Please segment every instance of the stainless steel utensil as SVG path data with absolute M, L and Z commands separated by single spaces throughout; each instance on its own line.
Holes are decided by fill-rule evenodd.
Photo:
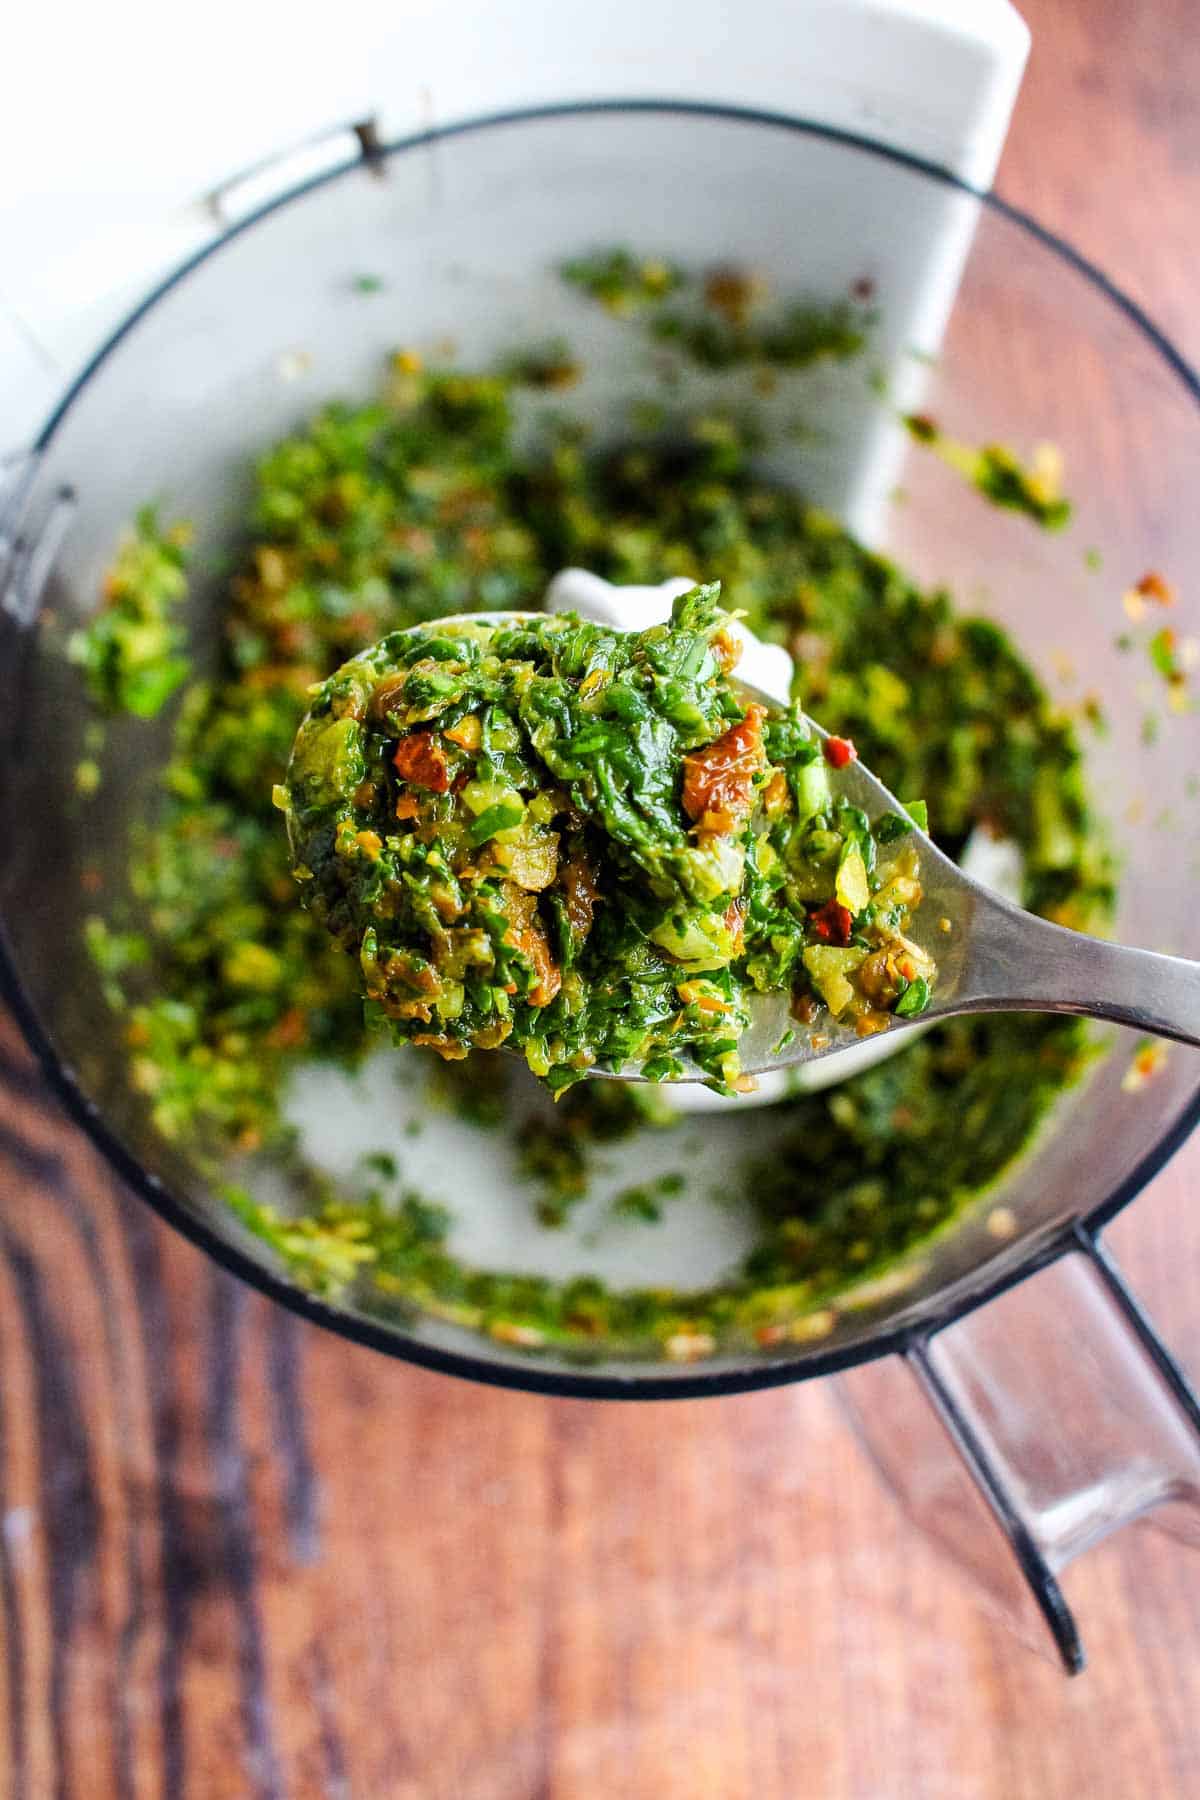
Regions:
M 1075 1014 L 1114 1022 L 1157 1036 L 1200 1046 L 1200 963 L 1103 941 L 1045 921 L 1004 899 L 963 872 L 927 835 L 915 829 L 924 897 L 910 936 L 939 964 L 931 1006 L 914 1020 L 895 1018 L 885 1037 L 958 1015 L 998 1011 Z M 798 1026 L 789 1016 L 789 996 L 783 992 L 752 1001 L 752 1022 L 740 1041 L 742 1071 L 751 1075 L 794 1068 L 862 1046 L 855 1028 L 825 1017 L 813 1028 Z M 886 813 L 905 813 L 904 805 L 857 758 L 839 770 L 839 791 L 873 821 Z M 766 693 L 743 683 L 746 694 L 768 707 L 778 707 Z M 686 1059 L 682 1081 L 703 1080 L 702 1072 Z M 636 1064 L 627 1064 L 615 1078 L 641 1079 Z M 808 724 L 822 738 L 828 735 L 811 719 Z

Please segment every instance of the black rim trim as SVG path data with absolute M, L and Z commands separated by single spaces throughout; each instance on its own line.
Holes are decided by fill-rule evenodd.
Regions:
M 175 1229 L 226 1269 L 308 1321 L 400 1360 L 488 1385 L 572 1398 L 663 1400 L 727 1396 L 824 1376 L 874 1357 L 906 1351 L 1077 1246 L 1080 1224 L 1098 1232 L 1166 1165 L 1200 1120 L 1200 1087 L 1175 1122 L 1125 1180 L 1081 1222 L 1070 1220 L 1014 1267 L 964 1290 L 943 1317 L 912 1322 L 864 1342 L 790 1361 L 673 1377 L 633 1371 L 626 1377 L 504 1363 L 423 1343 L 362 1315 L 346 1313 L 304 1292 L 218 1235 L 154 1178 L 103 1120 L 60 1057 L 25 989 L 6 935 L 0 927 L 0 988 L 57 1099 L 131 1189 Z M 712 118 L 771 127 L 860 149 L 965 193 L 1028 232 L 1098 288 L 1140 330 L 1200 405 L 1200 376 L 1135 301 L 1071 245 L 1000 196 L 974 188 L 939 165 L 850 131 L 767 111 L 696 102 L 615 98 L 499 112 L 401 138 L 375 154 L 374 162 L 428 145 L 502 126 L 578 115 L 639 112 Z M 360 155 L 302 182 L 253 211 L 166 275 L 116 328 L 66 390 L 35 442 L 34 455 L 41 456 L 87 383 L 148 312 L 196 268 L 280 208 L 365 166 Z

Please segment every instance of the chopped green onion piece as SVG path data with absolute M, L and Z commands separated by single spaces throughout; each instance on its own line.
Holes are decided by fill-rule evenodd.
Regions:
M 924 977 L 918 977 L 906 985 L 895 1005 L 894 1011 L 898 1017 L 914 1017 L 920 1015 L 928 1007 L 930 996 L 929 984 Z

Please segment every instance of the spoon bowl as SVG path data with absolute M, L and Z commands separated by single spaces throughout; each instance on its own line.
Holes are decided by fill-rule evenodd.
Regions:
M 916 1018 L 891 1017 L 881 1040 L 959 1015 L 1001 1011 L 1073 1014 L 1102 1019 L 1189 1044 L 1200 1045 L 1200 963 L 1109 943 L 1050 923 L 991 891 L 943 853 L 928 835 L 914 825 L 912 836 L 918 842 L 923 899 L 908 934 L 938 965 L 931 1004 Z M 862 1046 L 864 1040 L 855 1028 L 827 1016 L 805 1027 L 790 1016 L 789 995 L 782 990 L 751 1001 L 752 1019 L 739 1044 L 741 1068 L 749 1076 L 796 1069 Z M 856 757 L 839 770 L 840 792 L 874 823 L 885 813 L 906 815 L 906 807 Z M 620 1072 L 595 1070 L 590 1074 L 626 1080 L 642 1080 L 638 1065 L 628 1064 Z M 705 1081 L 704 1073 L 685 1057 L 679 1082 Z M 747 698 L 778 710 L 770 696 L 742 682 Z M 821 739 L 830 735 L 809 717 L 806 724 Z

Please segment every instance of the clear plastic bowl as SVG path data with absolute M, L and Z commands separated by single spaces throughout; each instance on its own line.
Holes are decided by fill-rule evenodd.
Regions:
M 807 377 L 803 405 L 824 427 L 820 439 L 775 458 L 779 475 L 799 482 L 925 583 L 945 582 L 966 604 L 1001 621 L 1056 691 L 1097 694 L 1111 729 L 1089 741 L 1091 784 L 1122 861 L 1119 933 L 1129 943 L 1200 957 L 1200 911 L 1195 904 L 1197 717 L 1167 715 L 1146 657 L 1119 651 L 1123 590 L 1151 567 L 1165 572 L 1181 597 L 1169 621 L 1185 641 L 1200 609 L 1200 411 L 1194 378 L 1138 311 L 1073 253 L 1006 208 L 901 155 L 800 123 L 696 107 L 596 106 L 509 117 L 422 137 L 304 187 L 238 227 L 154 294 L 94 360 L 12 479 L 0 635 L 0 813 L 4 980 L 11 1000 L 71 1111 L 143 1197 L 223 1262 L 312 1319 L 402 1356 L 475 1377 L 578 1394 L 699 1394 L 809 1377 L 908 1344 L 1042 1261 L 1078 1220 L 1099 1224 L 1137 1193 L 1196 1120 L 1198 1059 L 1181 1049 L 1139 1094 L 1122 1090 L 1129 1047 L 1120 1045 L 1058 1109 L 1036 1146 L 991 1201 L 1010 1210 L 1016 1233 L 1001 1243 L 978 1207 L 913 1261 L 903 1279 L 859 1295 L 822 1342 L 765 1357 L 722 1357 L 698 1366 L 535 1359 L 435 1320 L 400 1322 L 305 1294 L 151 1127 L 144 1102 L 128 1089 L 118 1031 L 81 944 L 83 858 L 101 864 L 110 893 L 124 883 L 127 822 L 151 806 L 170 725 L 115 724 L 99 794 L 82 810 L 71 781 L 87 722 L 76 673 L 62 660 L 64 634 L 90 614 L 119 529 L 151 494 L 202 524 L 198 563 L 233 535 L 247 495 L 249 458 L 328 398 L 370 394 L 386 350 L 452 339 L 465 368 L 532 338 L 568 337 L 590 372 L 571 402 L 605 430 L 647 383 L 624 334 L 555 279 L 558 261 L 589 246 L 625 242 L 692 264 L 727 258 L 762 271 L 780 291 L 835 297 L 869 277 L 881 315 L 871 350 L 889 391 L 834 371 Z M 1056 537 L 985 505 L 942 463 L 906 442 L 895 408 L 920 404 L 964 440 L 1060 446 L 1076 521 Z M 363 303 L 354 276 L 379 275 L 387 303 Z M 200 583 L 193 600 L 198 644 L 213 596 Z M 1156 742 L 1142 728 L 1149 709 L 1164 714 Z

